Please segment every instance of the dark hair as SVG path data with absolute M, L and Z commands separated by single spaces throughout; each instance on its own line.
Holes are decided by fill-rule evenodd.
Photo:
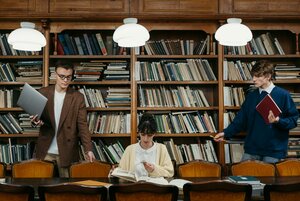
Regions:
M 63 68 L 67 70 L 70 69 L 74 72 L 74 67 L 72 63 L 64 60 L 58 60 L 55 65 L 55 71 L 58 69 L 56 68 L 60 68 L 58 67 Z
M 262 61 L 257 61 L 253 66 L 251 70 L 251 75 L 254 76 L 260 77 L 261 76 L 271 75 L 271 79 L 273 77 L 274 71 L 274 66 L 273 64 L 266 60 L 260 60 Z
M 153 115 L 146 113 L 144 113 L 140 119 L 138 127 L 138 132 L 141 133 L 148 134 L 152 134 L 156 133 L 157 127 L 156 122 L 153 116 Z

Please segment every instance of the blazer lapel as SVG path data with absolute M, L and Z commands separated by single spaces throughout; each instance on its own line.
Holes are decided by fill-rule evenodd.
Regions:
M 49 113 L 49 117 L 52 127 L 55 128 L 55 122 L 54 107 L 54 97 L 55 87 L 52 87 L 52 85 L 49 89 L 49 91 L 47 95 L 49 96 L 47 96 L 48 100 L 48 109 L 47 109 Z
M 59 123 L 58 130 L 59 131 L 62 125 L 66 118 L 68 113 L 70 110 L 72 104 L 73 98 L 72 93 L 70 93 L 69 88 L 66 93 L 62 109 Z

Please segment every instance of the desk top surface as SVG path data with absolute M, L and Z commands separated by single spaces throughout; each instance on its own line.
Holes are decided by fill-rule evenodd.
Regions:
M 24 185 L 34 185 L 32 186 L 47 185 L 63 183 L 81 181 L 87 180 L 91 180 L 103 182 L 113 184 L 130 183 L 132 183 L 115 177 L 107 178 L 108 177 L 102 178 L 57 178 L 59 177 L 51 178 L 20 178 L 16 179 L 16 178 L 7 177 L 3 183 L 15 184 Z M 287 176 L 283 177 L 256 177 L 262 182 L 260 183 L 269 184 L 275 184 L 292 183 L 299 182 L 300 180 L 300 176 Z M 193 182 L 202 182 L 206 181 L 219 180 L 219 178 L 214 178 L 208 177 L 210 178 L 182 178 Z M 171 180 L 174 178 L 171 178 L 167 180 Z

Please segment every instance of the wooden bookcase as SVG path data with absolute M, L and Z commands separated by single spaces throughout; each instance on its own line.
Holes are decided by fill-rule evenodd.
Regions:
M 68 7 L 62 7 L 62 2 L 49 0 L 49 4 L 42 6 L 41 1 L 36 1 L 35 9 L 22 10 L 17 16 L 15 12 L 8 13 L 6 17 L 0 14 L 1 25 L 0 27 L 1 33 L 8 33 L 12 30 L 19 27 L 19 22 L 33 14 L 29 19 L 37 24 L 39 29 L 43 31 L 48 44 L 43 49 L 42 55 L 32 56 L 0 56 L 0 61 L 14 63 L 20 60 L 43 60 L 43 80 L 39 82 L 31 82 L 30 84 L 38 86 L 47 86 L 54 83 L 49 78 L 49 68 L 54 65 L 56 61 L 62 59 L 78 63 L 82 61 L 100 60 L 127 60 L 130 76 L 129 81 L 75 82 L 71 84 L 104 90 L 111 86 L 128 86 L 131 90 L 131 107 L 113 108 L 88 108 L 88 112 L 111 113 L 122 111 L 131 115 L 131 132 L 115 134 L 92 134 L 93 139 L 103 139 L 109 143 L 113 142 L 118 138 L 125 146 L 137 142 L 137 118 L 139 114 L 145 111 L 156 114 L 189 111 L 197 111 L 217 114 L 216 126 L 220 132 L 224 126 L 224 112 L 229 111 L 237 112 L 239 108 L 234 106 L 230 107 L 224 106 L 224 97 L 223 86 L 248 87 L 252 81 L 237 81 L 223 80 L 223 60 L 249 62 L 261 59 L 268 59 L 275 63 L 296 63 L 299 67 L 299 35 L 300 31 L 299 16 L 295 11 L 292 3 L 287 7 L 272 8 L 269 15 L 263 8 L 259 10 L 253 9 L 254 15 L 250 14 L 250 10 L 245 11 L 245 7 L 249 2 L 253 5 L 253 1 L 245 0 L 227 0 L 219 4 L 215 1 L 209 6 L 201 1 L 205 9 L 198 10 L 195 2 L 195 9 L 185 17 L 185 13 L 189 12 L 191 5 L 180 4 L 180 1 L 172 1 L 173 10 L 167 9 L 158 9 L 158 1 L 142 1 L 132 0 L 130 7 L 127 0 L 114 1 L 114 5 L 108 3 L 109 8 L 100 14 L 95 13 L 101 8 L 91 6 L 82 10 L 79 4 L 74 4 L 74 10 L 68 10 Z M 112 35 L 113 31 L 121 24 L 121 19 L 126 16 L 129 9 L 132 15 L 137 16 L 141 22 L 150 32 L 150 40 L 171 39 L 190 39 L 199 40 L 206 35 L 210 35 L 210 53 L 203 55 L 149 55 L 137 54 L 133 49 L 126 55 L 57 55 L 57 47 L 55 42 L 59 33 L 82 33 L 87 32 L 91 33 L 100 32 L 105 35 Z M 255 37 L 262 33 L 269 32 L 278 38 L 286 54 L 282 55 L 232 55 L 224 54 L 224 48 L 219 45 L 214 46 L 214 33 L 227 17 L 243 17 L 245 24 L 249 26 Z M 143 62 L 157 62 L 161 60 L 185 60 L 187 59 L 207 59 L 211 65 L 217 79 L 216 81 L 142 81 L 136 80 L 137 75 L 135 63 L 138 61 Z M 184 86 L 203 89 L 210 103 L 210 107 L 141 107 L 139 100 L 139 87 L 163 86 L 169 87 Z M 173 138 L 176 143 L 197 143 L 198 139 L 209 139 L 210 133 L 171 133 L 165 134 L 159 133 L 156 137 L 159 142 Z M 7 141 L 8 137 L 20 143 L 36 139 L 37 134 L 33 133 L 17 134 L 0 135 L 1 141 Z M 299 92 L 299 79 L 295 80 L 277 80 L 273 82 L 293 92 Z M 217 152 L 219 163 L 225 166 L 224 143 L 213 143 Z M 20 88 L 24 82 L 0 82 L 0 88 Z M 23 111 L 19 108 L 0 108 L 1 113 L 11 112 L 16 114 Z M 283 4 L 278 1 L 266 1 L 266 5 Z M 300 135 L 299 131 L 294 131 L 289 134 L 296 137 Z M 274 15 L 280 8 L 284 16 Z M 18 10 L 22 8 L 21 3 L 13 9 Z M 33 1 L 27 0 L 27 5 L 31 6 Z M 118 12 L 108 12 L 116 8 Z M 286 10 L 291 9 L 291 14 Z M 87 18 L 82 17 L 85 13 Z M 162 19 L 157 22 L 158 17 Z

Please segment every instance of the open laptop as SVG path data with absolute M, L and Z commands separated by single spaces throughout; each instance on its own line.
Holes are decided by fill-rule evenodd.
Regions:
M 31 86 L 27 83 L 25 83 L 25 84 L 18 100 L 17 105 L 24 109 L 25 112 L 31 115 L 38 115 L 38 119 L 40 119 L 41 115 L 48 100 L 48 99 Z

